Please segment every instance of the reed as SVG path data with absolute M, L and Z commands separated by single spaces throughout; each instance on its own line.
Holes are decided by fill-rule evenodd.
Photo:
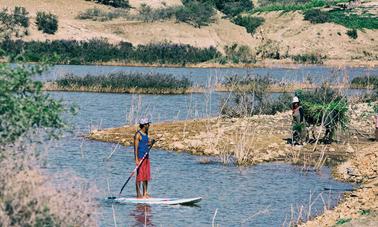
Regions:
M 69 74 L 60 79 L 54 81 L 58 87 L 63 90 L 76 91 L 106 92 L 129 93 L 163 94 L 181 94 L 186 92 L 191 87 L 192 83 L 188 78 L 178 79 L 172 75 L 168 74 L 153 74 L 131 73 L 113 73 L 115 74 L 92 76 L 94 75 L 87 75 L 83 77 L 75 76 L 73 74 Z

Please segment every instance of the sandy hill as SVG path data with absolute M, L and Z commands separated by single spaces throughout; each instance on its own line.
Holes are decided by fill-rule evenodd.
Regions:
M 175 43 L 182 43 L 200 47 L 216 46 L 222 52 L 225 46 L 236 43 L 250 46 L 253 50 L 268 40 L 273 40 L 278 43 L 282 53 L 286 52 L 290 55 L 312 53 L 326 55 L 329 61 L 344 63 L 351 60 L 362 62 L 366 62 L 368 58 L 373 65 L 378 60 L 378 30 L 369 30 L 359 31 L 357 40 L 353 40 L 346 35 L 347 28 L 333 23 L 315 24 L 303 20 L 303 15 L 298 12 L 281 13 L 279 12 L 263 13 L 256 15 L 265 18 L 265 23 L 258 28 L 255 35 L 248 34 L 245 28 L 232 23 L 227 19 L 222 19 L 222 15 L 218 12 L 216 22 L 200 29 L 184 23 L 178 23 L 173 20 L 169 21 L 153 22 L 131 21 L 123 18 L 104 22 L 76 19 L 77 15 L 84 10 L 95 7 L 107 11 L 115 10 L 110 7 L 83 0 L 0 0 L 0 8 L 22 6 L 28 10 L 33 21 L 37 11 L 49 11 L 57 15 L 59 19 L 59 31 L 54 35 L 41 34 L 36 28 L 33 22 L 30 34 L 24 40 L 69 39 L 83 40 L 101 36 L 112 42 L 126 41 L 136 44 L 144 44 L 154 42 L 169 41 Z M 155 8 L 178 5 L 182 4 L 180 0 L 129 0 L 133 8 L 130 13 L 135 13 L 138 8 L 143 3 Z M 370 7 L 378 7 L 378 1 L 365 3 Z

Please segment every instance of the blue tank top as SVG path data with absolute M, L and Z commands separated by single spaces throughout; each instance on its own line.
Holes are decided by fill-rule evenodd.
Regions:
M 149 138 L 148 140 L 148 135 L 145 135 L 139 131 L 137 132 L 141 135 L 142 139 L 139 141 L 138 150 L 138 157 L 139 159 L 143 158 L 143 157 L 148 151 L 148 144 Z M 148 158 L 148 154 L 147 157 L 145 158 Z

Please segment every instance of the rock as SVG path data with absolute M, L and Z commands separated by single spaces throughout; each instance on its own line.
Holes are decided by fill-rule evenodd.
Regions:
M 329 152 L 335 152 L 336 151 L 335 148 L 331 148 L 333 147 L 329 148 Z
M 173 141 L 172 146 L 174 149 L 182 150 L 186 147 L 180 142 L 174 142 Z

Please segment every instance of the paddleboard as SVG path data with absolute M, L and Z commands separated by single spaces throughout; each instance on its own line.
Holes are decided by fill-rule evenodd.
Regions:
M 139 199 L 135 198 L 115 197 L 108 197 L 108 199 L 113 201 L 114 202 L 122 204 L 154 204 L 173 205 L 189 205 L 197 203 L 201 201 L 202 199 L 201 197 L 193 198 L 178 199 L 176 198 L 157 198 Z

